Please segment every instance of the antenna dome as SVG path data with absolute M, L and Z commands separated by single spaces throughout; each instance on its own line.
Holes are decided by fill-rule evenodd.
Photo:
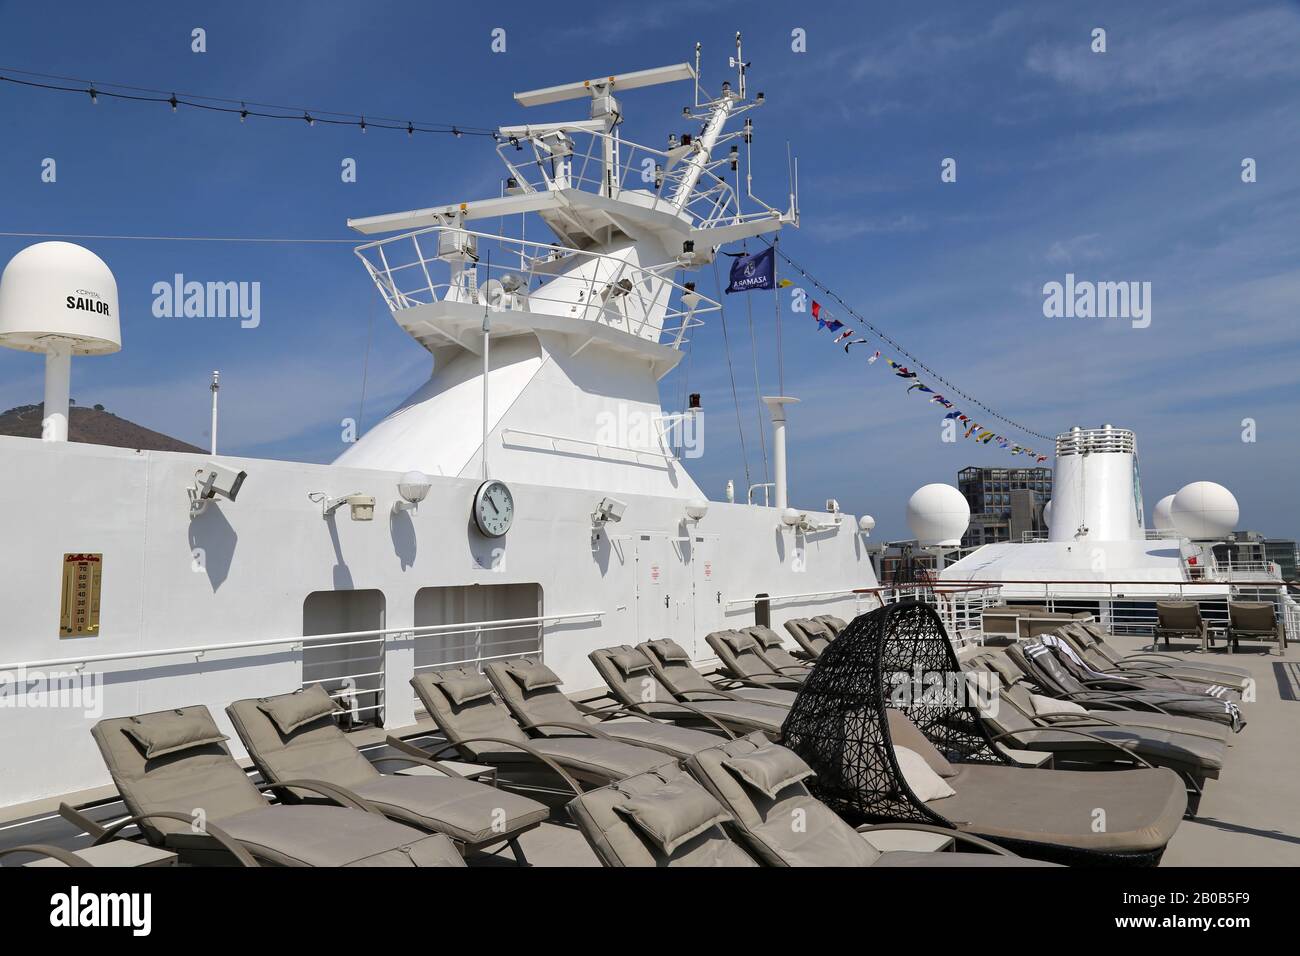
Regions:
M 1205 481 L 1189 483 L 1178 491 L 1171 504 L 1171 515 L 1174 526 L 1183 535 L 1192 540 L 1215 540 L 1223 538 L 1235 529 L 1239 516 L 1238 502 L 1228 489 L 1216 483 Z
M 1043 512 L 1043 519 L 1044 525 L 1050 529 L 1053 509 L 1053 503 L 1049 500 L 1044 507 Z
M 1153 527 L 1159 531 L 1171 531 L 1176 530 L 1172 509 L 1175 495 L 1167 495 L 1158 501 L 1154 508 L 1152 517 Z
M 51 337 L 70 341 L 73 354 L 105 354 L 119 351 L 121 344 L 117 284 L 110 269 L 97 255 L 81 246 L 61 241 L 36 243 L 22 250 L 11 259 L 0 278 L 0 345 L 24 351 L 44 352 L 49 349 Z
M 970 509 L 965 497 L 953 486 L 940 483 L 932 483 L 919 488 L 910 498 L 907 505 L 907 523 L 921 545 L 956 546 L 969 525 Z

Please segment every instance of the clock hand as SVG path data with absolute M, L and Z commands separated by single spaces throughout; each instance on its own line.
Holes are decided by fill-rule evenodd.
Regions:
M 490 504 L 495 512 L 499 514 L 500 510 L 490 495 L 485 496 L 485 501 Z

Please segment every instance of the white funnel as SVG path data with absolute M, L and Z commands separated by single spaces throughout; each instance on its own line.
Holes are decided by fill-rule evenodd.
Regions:
M 1134 432 L 1106 424 L 1103 428 L 1085 429 L 1077 427 L 1057 437 L 1051 518 L 1049 524 L 1049 540 L 1070 542 L 1086 538 L 1098 541 L 1142 540 L 1145 536 L 1143 510 Z
M 98 256 L 81 246 L 53 240 L 32 245 L 15 255 L 0 277 L 0 346 L 46 354 L 43 439 L 54 441 L 67 441 L 71 355 L 108 354 L 121 348 L 117 285 L 109 268 Z

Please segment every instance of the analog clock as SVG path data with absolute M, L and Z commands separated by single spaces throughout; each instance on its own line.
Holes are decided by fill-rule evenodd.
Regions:
M 478 528 L 486 537 L 503 537 L 510 529 L 514 516 L 514 502 L 512 494 L 506 484 L 500 480 L 490 479 L 481 484 L 475 493 L 473 505 L 473 517 Z

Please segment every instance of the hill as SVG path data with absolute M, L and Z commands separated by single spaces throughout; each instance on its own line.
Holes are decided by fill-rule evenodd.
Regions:
M 147 450 L 203 453 L 204 449 L 149 429 L 102 409 L 80 406 L 71 406 L 69 420 L 69 441 Z M 0 414 L 0 435 L 40 438 L 43 415 L 43 404 L 14 407 Z

